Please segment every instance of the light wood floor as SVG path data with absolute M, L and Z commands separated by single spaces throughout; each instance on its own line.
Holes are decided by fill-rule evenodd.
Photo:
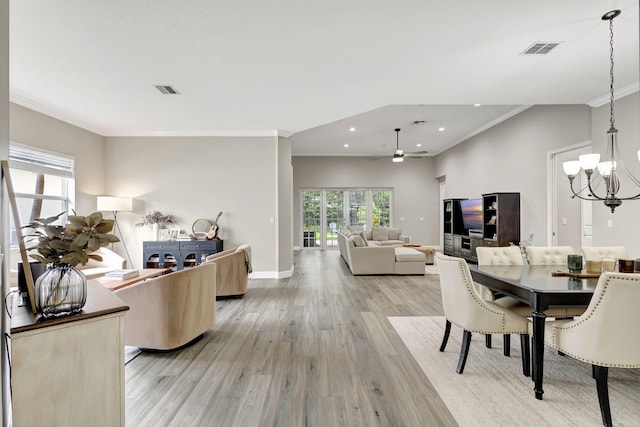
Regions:
M 250 280 L 248 293 L 242 299 L 217 301 L 217 323 L 198 343 L 181 350 L 168 353 L 143 353 L 126 365 L 126 420 L 128 426 L 443 426 L 456 425 L 450 413 L 387 320 L 387 316 L 442 315 L 438 276 L 352 276 L 337 250 L 306 250 L 295 252 L 295 272 L 292 278 L 279 280 Z

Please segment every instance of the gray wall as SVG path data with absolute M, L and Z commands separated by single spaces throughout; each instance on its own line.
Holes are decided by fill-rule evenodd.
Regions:
M 278 156 L 277 167 L 278 211 L 277 215 L 278 225 L 278 272 L 288 272 L 288 276 L 292 273 L 293 263 L 293 228 L 292 224 L 293 220 L 293 170 L 291 160 L 291 141 L 287 138 L 277 138 L 277 150 Z
M 413 242 L 439 247 L 439 212 L 438 187 L 433 170 L 434 159 L 428 157 L 408 159 L 401 163 L 393 163 L 390 158 L 346 157 L 293 157 L 293 178 L 294 246 L 302 246 L 301 223 L 300 192 L 302 188 L 363 188 L 390 187 L 394 189 L 393 214 L 394 226 L 402 228 L 403 234 L 411 235 Z
M 104 194 L 104 175 L 105 171 L 104 156 L 104 138 L 97 134 L 12 103 L 10 109 L 10 117 L 11 127 L 10 131 L 11 141 L 72 156 L 75 158 L 76 185 L 76 196 L 74 208 L 79 214 L 88 214 L 96 211 L 96 196 Z
M 521 238 L 526 239 L 530 234 L 534 234 L 532 245 L 547 245 L 547 152 L 557 149 L 590 140 L 590 107 L 579 105 L 577 106 L 534 106 L 498 125 L 437 156 L 435 160 L 435 176 L 446 176 L 446 191 L 447 197 L 473 198 L 489 192 L 521 192 Z
M 143 215 L 155 210 L 174 215 L 177 222 L 168 228 L 179 228 L 190 233 L 193 222 L 199 218 L 214 219 L 219 211 L 224 212 L 219 220 L 220 234 L 226 248 L 246 243 L 252 246 L 254 272 L 270 277 L 279 276 L 279 268 L 291 271 L 291 265 L 278 267 L 278 246 L 277 137 L 107 137 L 105 145 L 105 176 L 106 190 L 110 195 L 134 197 L 134 212 L 118 214 L 118 220 L 125 235 L 126 243 L 135 266 L 142 266 L 142 241 L 150 239 L 149 227 L 135 227 Z
M 639 230 L 640 206 L 640 201 L 624 201 L 614 214 L 600 202 L 593 202 L 593 219 L 594 225 L 593 236 L 594 246 L 626 245 L 631 256 L 640 257 L 640 234 Z M 637 92 L 615 101 L 615 124 L 618 131 L 618 142 L 624 164 L 633 173 L 636 178 L 640 179 L 640 165 L 637 152 L 640 148 L 640 94 Z M 592 136 L 593 152 L 604 156 L 606 152 L 606 132 L 609 128 L 609 103 L 592 110 Z M 639 187 L 631 183 L 626 175 L 621 170 L 620 175 L 621 188 L 619 196 L 631 196 L 640 193 Z M 612 220 L 613 227 L 608 229 L 607 220 Z
M 0 160 L 8 160 L 9 132 L 9 0 L 0 0 Z M 0 408 L 0 417 L 3 421 L 3 425 L 10 425 L 9 417 L 10 393 L 10 375 L 8 367 L 8 351 L 6 341 L 3 339 L 0 345 L 0 366 L 1 378 L 0 385 L 2 397 Z M 3 200 L 0 204 L 0 253 L 6 250 L 8 243 L 9 221 L 7 220 L 9 212 L 5 189 L 0 186 L 0 196 Z M 2 261 L 2 267 L 0 285 L 2 289 L 2 295 L 6 295 L 9 289 L 7 281 L 8 275 L 8 262 Z M 10 329 L 8 317 L 4 308 L 0 317 L 0 328 L 3 336 Z
M 609 104 L 593 109 L 586 106 L 535 106 L 505 122 L 476 136 L 436 157 L 436 176 L 446 175 L 447 196 L 452 197 L 474 197 L 488 191 L 517 191 L 521 193 L 522 238 L 534 233 L 533 245 L 546 245 L 547 203 L 547 153 L 591 140 L 593 145 L 593 152 L 606 153 L 606 131 L 609 127 Z M 593 216 L 593 246 L 626 245 L 631 256 L 640 256 L 640 243 L 637 224 L 640 213 L 640 201 L 626 201 L 613 214 L 600 202 L 592 202 Z M 616 126 L 619 130 L 619 143 L 625 165 L 631 169 L 636 177 L 640 177 L 640 166 L 637 155 L 640 138 L 640 94 L 634 93 L 616 101 Z M 622 194 L 627 195 L 640 192 L 636 186 L 631 185 L 626 177 L 621 177 Z M 559 198 L 568 194 L 565 190 L 568 185 L 566 178 L 560 175 L 557 182 Z M 608 229 L 607 220 L 613 221 L 613 227 Z M 570 203 L 579 204 L 578 199 L 569 199 Z

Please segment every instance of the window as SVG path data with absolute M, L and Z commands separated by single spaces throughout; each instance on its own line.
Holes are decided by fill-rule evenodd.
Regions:
M 11 143 L 9 150 L 9 160 L 10 172 L 21 224 L 23 226 L 29 223 L 36 218 L 55 216 L 63 212 L 67 212 L 72 204 L 72 199 L 74 192 L 74 159 L 70 157 Z M 14 246 L 18 244 L 16 235 L 13 215 L 10 215 L 11 221 L 10 245 Z M 66 213 L 61 219 L 62 223 L 66 222 Z

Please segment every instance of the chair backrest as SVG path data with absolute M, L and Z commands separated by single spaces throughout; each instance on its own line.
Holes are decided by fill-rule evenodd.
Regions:
M 467 264 L 463 258 L 451 257 L 436 251 L 436 257 L 439 273 L 443 310 L 448 321 L 470 331 L 475 331 L 496 328 L 496 322 L 503 323 L 503 315 L 485 302 L 476 289 Z
M 575 254 L 574 250 L 572 246 L 557 246 L 553 247 L 539 246 L 529 246 L 527 249 L 527 257 L 529 265 L 567 265 L 567 256 L 570 254 Z
M 626 259 L 628 256 L 627 252 L 626 247 L 622 246 L 610 246 L 606 247 L 582 247 L 582 251 L 584 255 L 585 261 L 601 261 L 602 258 Z
M 523 265 L 522 255 L 519 247 L 515 246 L 508 246 L 506 247 L 480 247 L 476 248 L 476 252 L 479 265 Z
M 602 366 L 640 368 L 640 324 L 637 313 L 640 302 L 640 274 L 604 273 L 600 277 L 592 298 L 585 312 L 564 327 L 559 325 L 560 332 L 554 331 L 552 337 L 553 345 L 575 358 L 581 359 L 585 362 Z

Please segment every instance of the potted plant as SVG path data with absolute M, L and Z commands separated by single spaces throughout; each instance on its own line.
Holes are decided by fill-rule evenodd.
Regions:
M 33 228 L 33 234 L 26 236 L 32 245 L 25 250 L 34 252 L 29 256 L 47 265 L 47 271 L 37 278 L 35 285 L 35 304 L 37 311 L 45 317 L 52 317 L 74 313 L 80 311 L 86 302 L 87 279 L 82 272 L 75 267 L 79 264 L 85 265 L 90 259 L 102 261 L 102 257 L 92 252 L 111 243 L 120 242 L 119 238 L 109 232 L 113 231 L 114 220 L 104 219 L 102 213 L 96 212 L 87 216 L 69 215 L 65 225 L 53 225 L 64 212 L 52 217 L 35 219 L 23 228 Z
M 153 231 L 154 239 L 158 241 L 158 230 L 160 225 L 164 225 L 173 223 L 174 219 L 173 215 L 165 215 L 158 211 L 155 210 L 150 213 L 142 217 L 143 221 L 139 223 L 135 223 L 136 227 L 141 227 L 151 225 Z

